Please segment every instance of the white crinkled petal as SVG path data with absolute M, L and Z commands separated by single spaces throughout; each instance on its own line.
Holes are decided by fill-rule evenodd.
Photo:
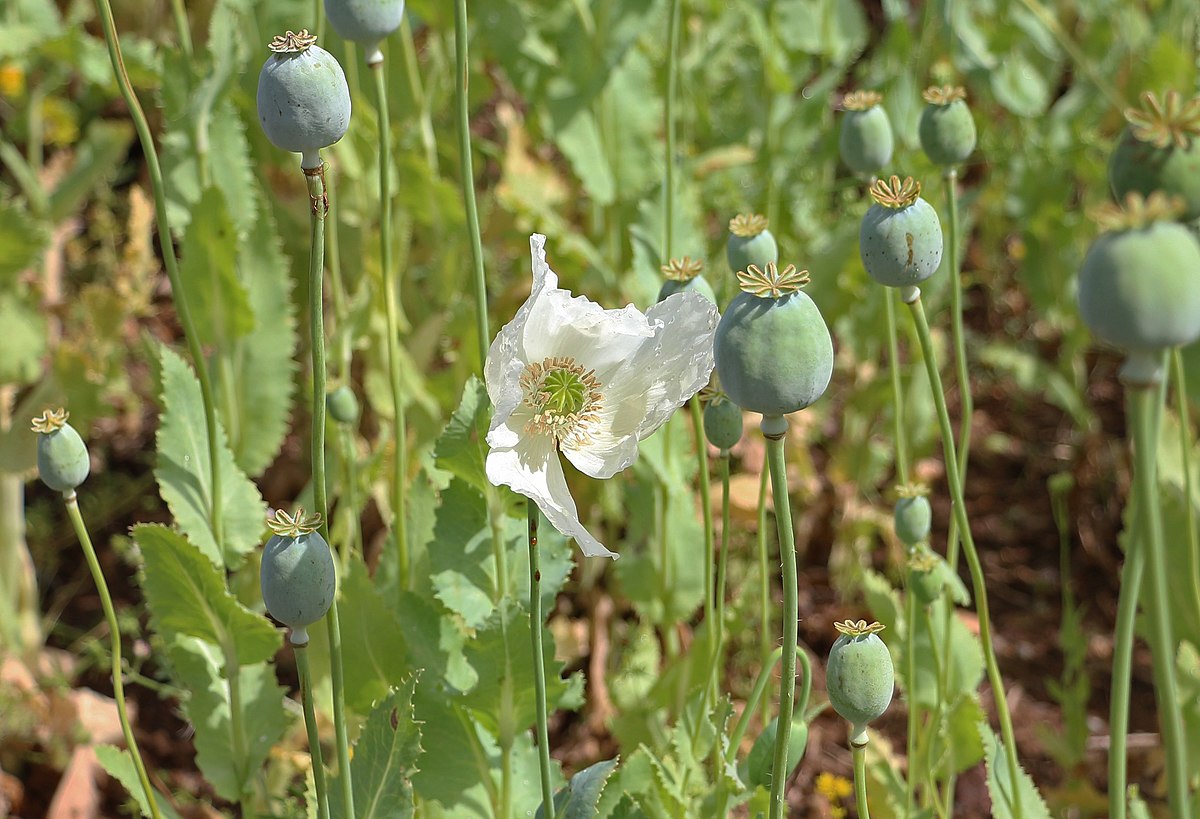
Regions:
M 674 411 L 707 383 L 713 367 L 713 340 L 718 317 L 715 307 L 706 298 L 690 293 L 674 295 L 650 310 L 649 320 L 656 328 L 655 336 L 642 344 L 635 353 L 609 372 L 607 382 L 602 378 L 603 404 L 596 421 L 588 426 L 589 439 L 579 445 L 563 445 L 563 452 L 581 472 L 597 478 L 609 478 L 631 465 L 637 456 L 637 442 L 647 437 L 666 421 Z
M 523 303 L 511 321 L 504 325 L 490 345 L 484 369 L 486 387 L 494 410 L 493 427 L 502 423 L 521 401 L 522 395 L 519 379 L 529 359 L 525 354 L 524 346 L 525 330 L 531 315 L 548 293 L 556 292 L 558 280 L 556 275 L 546 262 L 544 249 L 545 235 L 533 234 L 530 238 L 533 280 L 530 297 Z
M 627 468 L 636 460 L 638 453 L 638 441 L 637 432 L 646 414 L 645 395 L 630 395 L 620 396 L 606 393 L 603 407 L 596 413 L 598 419 L 589 425 L 588 439 L 582 444 L 564 443 L 562 447 L 563 454 L 582 472 L 594 478 L 606 479 Z
M 644 345 L 631 360 L 612 375 L 605 387 L 615 400 L 627 401 L 637 396 L 644 406 L 644 415 L 635 434 L 639 440 L 647 437 L 670 418 L 674 411 L 708 383 L 714 365 L 713 342 L 719 315 L 714 305 L 704 297 L 694 293 L 686 292 L 672 295 L 649 310 L 647 316 L 650 321 L 659 325 L 654 340 Z
M 517 447 L 491 449 L 485 463 L 487 477 L 493 484 L 509 486 L 515 491 L 533 500 L 552 525 L 565 536 L 575 539 L 586 556 L 618 558 L 617 554 L 607 549 L 587 531 L 580 521 L 576 506 L 570 493 L 551 436 L 524 436 Z
M 549 292 L 533 307 L 523 331 L 524 353 L 527 361 L 541 361 L 548 357 L 569 356 L 588 369 L 594 369 L 599 373 L 614 366 L 632 354 L 647 339 L 653 336 L 653 328 L 642 314 L 631 305 L 619 310 L 607 310 L 583 296 L 573 296 L 568 290 L 556 289 Z

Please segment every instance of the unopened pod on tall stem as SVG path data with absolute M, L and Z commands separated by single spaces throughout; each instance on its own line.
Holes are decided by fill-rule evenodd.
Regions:
M 767 451 L 778 529 L 784 594 L 781 687 L 769 810 L 771 819 L 781 819 L 786 813 L 784 807 L 796 679 L 797 619 L 797 566 L 784 455 L 784 438 L 789 425 L 783 416 L 809 406 L 826 391 L 833 371 L 833 347 L 828 328 L 815 303 L 800 289 L 809 281 L 808 273 L 790 265 L 781 271 L 771 262 L 763 270 L 753 265 L 737 274 L 742 291 L 729 305 L 717 328 L 714 344 L 715 365 L 723 388 L 732 401 L 746 410 L 763 413 L 762 430 L 767 440 Z
M 82 437 L 68 422 L 69 413 L 61 409 L 47 411 L 32 420 L 32 429 L 38 436 L 36 455 L 39 477 L 50 489 L 62 493 L 66 507 L 97 589 L 110 633 L 111 676 L 119 721 L 129 754 L 151 815 L 155 819 L 160 817 L 159 806 L 129 720 L 124 692 L 120 628 L 109 590 L 89 534 L 79 509 L 76 490 L 90 474 L 90 458 Z
M 1110 205 L 1093 214 L 1105 231 L 1091 246 L 1079 273 L 1078 298 L 1081 317 L 1096 336 L 1127 351 L 1120 378 L 1125 383 L 1134 456 L 1134 490 L 1138 499 L 1136 537 L 1130 538 L 1120 589 L 1114 652 L 1113 690 L 1111 694 L 1109 778 L 1110 816 L 1123 819 L 1126 811 L 1126 743 L 1134 618 L 1140 598 L 1148 616 L 1159 717 L 1167 759 L 1167 784 L 1171 816 L 1191 817 L 1188 788 L 1189 767 L 1175 672 L 1176 648 L 1170 612 L 1167 560 L 1163 540 L 1156 471 L 1157 429 L 1165 355 L 1170 348 L 1188 345 L 1200 337 L 1200 245 L 1189 228 L 1170 220 L 1184 212 L 1184 202 L 1156 193 L 1144 200 L 1137 192 L 1127 195 L 1125 210 Z M 1142 572 L 1148 569 L 1149 586 L 1142 595 Z
M 903 179 L 893 175 L 888 181 L 876 181 L 870 192 L 875 202 L 864 217 L 860 231 L 860 254 L 867 272 L 881 284 L 898 288 L 913 317 L 937 413 L 942 440 L 948 487 L 951 494 L 954 519 L 962 537 L 963 549 L 970 571 L 985 662 L 1000 725 L 1013 794 L 1020 794 L 1020 771 L 1011 716 L 992 640 L 987 592 L 982 568 L 974 543 L 965 506 L 955 441 L 931 335 L 918 284 L 934 274 L 941 262 L 943 238 L 936 211 L 920 197 L 921 185 L 910 177 Z M 1019 819 L 1023 816 L 1021 801 L 1018 797 L 1013 803 L 1013 815 Z
M 268 44 L 271 52 L 259 75 L 257 102 L 259 120 L 268 139 L 280 149 L 301 153 L 301 165 L 310 199 L 309 308 L 312 388 L 310 455 L 315 513 L 320 517 L 317 531 L 328 548 L 328 510 L 325 468 L 326 368 L 324 318 L 324 230 L 329 208 L 321 150 L 341 140 L 348 127 L 351 108 L 349 90 L 339 61 L 315 44 L 316 38 L 303 30 L 277 36 Z M 340 624 L 336 594 L 332 594 L 325 620 L 329 644 L 332 699 L 342 812 L 355 817 L 353 786 L 345 706 Z M 310 738 L 316 730 L 310 727 Z

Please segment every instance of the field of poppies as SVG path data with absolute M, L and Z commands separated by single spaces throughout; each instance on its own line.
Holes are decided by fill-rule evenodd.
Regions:
M 982 0 L 511 0 L 8 0 L 0 14 L 0 815 L 19 817 L 760 817 L 1180 817 L 1200 815 L 1200 458 L 1195 433 L 1200 374 L 1200 11 L 1184 0 Z

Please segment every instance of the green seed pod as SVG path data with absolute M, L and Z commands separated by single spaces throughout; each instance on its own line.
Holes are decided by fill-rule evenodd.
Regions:
M 328 21 L 343 39 L 353 41 L 364 46 L 364 55 L 369 66 L 384 58 L 377 45 L 401 26 L 405 9 L 405 0 L 325 0 L 324 5 Z
M 719 321 L 714 340 L 715 365 L 723 389 L 737 406 L 768 416 L 781 416 L 807 407 L 824 393 L 830 381 L 833 365 L 833 345 L 828 329 L 816 305 L 800 288 L 808 281 L 808 273 L 790 265 L 781 273 L 770 263 L 765 272 L 754 266 L 738 276 L 743 291 L 731 303 Z
M 337 422 L 347 425 L 353 425 L 358 421 L 360 409 L 358 401 L 352 389 L 346 385 L 342 385 L 326 395 L 326 406 L 330 416 Z
M 275 619 L 291 628 L 291 642 L 299 646 L 308 642 L 307 627 L 323 618 L 333 603 L 336 587 L 336 569 L 329 545 L 316 529 L 320 521 L 320 514 L 307 519 L 300 508 L 294 517 L 280 510 L 268 523 L 274 534 L 265 545 L 261 565 L 261 590 L 267 610 Z
M 968 158 L 976 145 L 976 127 L 969 108 L 965 102 L 965 91 L 962 87 L 937 86 L 926 89 L 922 95 L 927 104 L 922 112 L 919 124 L 919 136 L 922 149 L 934 164 L 945 167 L 958 165 Z
M 871 91 L 856 91 L 845 96 L 843 103 L 846 112 L 841 121 L 839 140 L 839 149 L 842 160 L 855 174 L 874 175 L 891 161 L 894 149 L 894 136 L 886 110 L 880 104 L 883 98 L 879 93 Z
M 660 289 L 656 301 L 661 302 L 671 295 L 681 292 L 695 292 L 703 296 L 715 305 L 716 301 L 716 294 L 711 286 L 701 273 L 703 269 L 703 262 L 685 256 L 681 259 L 673 259 L 666 265 L 661 266 L 661 271 L 666 275 L 666 280 Z
M 868 624 L 861 620 L 856 623 L 851 621 L 834 624 L 841 634 L 831 649 L 827 666 L 827 693 L 834 709 L 851 723 L 851 744 L 862 745 L 867 741 L 866 730 L 867 724 L 878 718 L 889 707 L 894 691 L 894 667 L 889 651 L 877 634 L 884 627 L 877 623 Z
M 894 508 L 894 528 L 898 538 L 907 546 L 914 546 L 925 541 L 928 537 L 931 529 L 932 513 L 930 505 L 926 496 L 927 490 L 923 487 L 908 486 L 899 488 L 899 496 Z
M 741 438 L 743 431 L 742 409 L 723 397 L 718 397 L 708 403 L 703 414 L 703 426 L 706 437 L 712 445 L 725 452 L 732 448 Z
M 752 788 L 757 786 L 770 787 L 774 760 L 774 748 L 778 731 L 778 717 L 774 717 L 765 727 L 756 739 L 747 757 L 744 777 L 747 784 Z M 808 724 L 802 716 L 798 715 L 793 718 L 787 753 L 788 771 L 784 778 L 790 778 L 799 765 L 806 749 L 808 734 Z
M 768 264 L 778 264 L 778 250 L 776 241 L 768 228 L 768 219 L 757 214 L 740 214 L 729 221 L 729 236 L 726 247 L 726 257 L 732 273 L 747 271 L 753 265 L 764 271 Z
M 1155 353 L 1167 348 L 1189 344 L 1200 336 L 1200 244 L 1190 230 L 1174 221 L 1159 221 L 1178 213 L 1178 207 L 1157 192 L 1144 202 L 1137 193 L 1128 195 L 1125 212 L 1111 205 L 1095 213 L 1107 230 L 1094 241 L 1084 260 L 1078 279 L 1078 300 L 1081 317 L 1096 336 L 1131 353 Z
M 1110 159 L 1108 170 L 1110 185 L 1116 198 L 1121 201 L 1132 191 L 1147 197 L 1155 191 L 1181 197 L 1185 206 L 1179 218 L 1188 222 L 1200 219 L 1200 95 L 1184 104 L 1178 91 L 1169 91 L 1161 103 L 1153 93 L 1144 93 L 1144 109 L 1129 109 L 1124 113 L 1130 124 L 1121 137 Z
M 257 94 L 257 106 L 260 122 L 267 137 L 279 149 L 302 153 L 302 167 L 308 169 L 321 167 L 319 150 L 339 141 L 347 130 L 351 111 L 351 102 L 346 78 L 338 61 L 329 53 L 315 45 L 316 38 L 303 30 L 298 34 L 290 31 L 275 38 L 269 46 L 273 53 L 265 62 L 260 73 Z
M 872 186 L 870 193 L 875 202 L 865 214 L 860 227 L 860 256 L 867 272 L 880 284 L 893 287 L 913 287 L 933 275 L 940 265 L 943 247 L 943 236 L 936 210 L 920 196 L 920 184 L 908 177 L 903 182 L 895 175 L 889 181 L 879 180 Z
M 32 431 L 39 433 L 37 444 L 37 463 L 40 478 L 50 489 L 61 492 L 71 492 L 86 479 L 90 471 L 90 460 L 86 446 L 79 434 L 67 421 L 69 414 L 62 408 L 55 410 L 46 410 L 43 415 L 32 420 Z
M 925 546 L 920 546 L 913 552 L 908 561 L 910 589 L 920 603 L 925 606 L 930 605 L 941 597 L 944 584 L 940 570 L 940 559 Z

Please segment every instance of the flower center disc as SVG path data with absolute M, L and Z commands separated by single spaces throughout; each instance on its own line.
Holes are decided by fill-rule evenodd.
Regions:
M 550 357 L 541 362 L 534 362 L 527 365 L 520 380 L 524 393 L 524 404 L 535 412 L 526 426 L 527 434 L 550 434 L 559 442 L 579 444 L 588 440 L 587 424 L 596 420 L 602 397 L 594 371 L 586 370 L 571 357 Z

